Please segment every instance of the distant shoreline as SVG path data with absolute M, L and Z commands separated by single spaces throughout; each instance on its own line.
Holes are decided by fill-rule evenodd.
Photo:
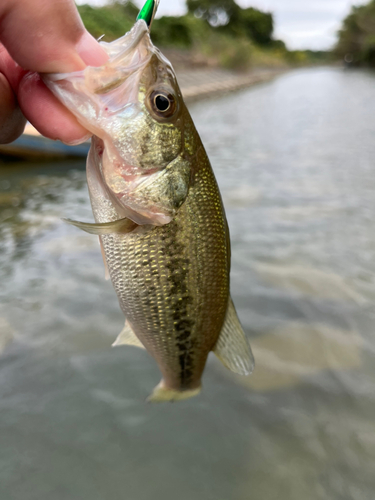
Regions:
M 206 69 L 193 69 L 176 71 L 179 84 L 185 101 L 188 103 L 201 99 L 208 98 L 246 88 L 261 83 L 267 82 L 286 72 L 287 68 L 268 69 L 264 68 L 255 69 L 249 72 L 241 73 L 217 69 L 208 68 Z

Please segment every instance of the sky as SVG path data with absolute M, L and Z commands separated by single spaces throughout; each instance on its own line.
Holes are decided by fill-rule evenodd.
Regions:
M 344 17 L 349 13 L 352 5 L 367 3 L 367 1 L 356 0 L 237 0 L 237 3 L 243 7 L 255 7 L 274 13 L 275 29 L 275 38 L 279 38 L 286 42 L 289 49 L 305 49 L 322 50 L 331 48 L 336 40 L 336 34 Z M 185 0 L 161 0 L 157 17 L 164 15 L 180 15 L 185 13 Z M 93 5 L 103 5 L 106 0 L 80 0 L 76 3 L 89 3 Z M 141 0 L 133 1 L 140 6 L 145 2 Z

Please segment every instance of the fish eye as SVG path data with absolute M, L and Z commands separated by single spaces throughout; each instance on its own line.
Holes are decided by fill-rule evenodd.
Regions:
M 162 118 L 168 118 L 172 117 L 175 113 L 177 109 L 177 105 L 174 97 L 171 93 L 164 91 L 153 91 L 150 96 L 150 101 L 152 109 L 156 115 Z
M 154 103 L 157 109 L 161 112 L 167 112 L 171 105 L 169 98 L 161 94 L 158 94 L 154 99 Z

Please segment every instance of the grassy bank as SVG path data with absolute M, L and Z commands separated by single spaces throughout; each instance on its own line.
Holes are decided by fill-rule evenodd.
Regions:
M 254 67 L 266 67 L 277 68 L 325 62 L 327 57 L 326 53 L 306 51 L 289 51 L 283 41 L 273 39 L 273 17 L 271 13 L 266 13 L 256 9 L 242 9 L 232 0 L 207 0 L 196 5 L 194 0 L 187 0 L 189 11 L 186 15 L 178 17 L 162 17 L 153 21 L 152 36 L 155 44 L 168 51 L 173 63 L 186 65 L 219 67 L 239 71 L 246 71 Z M 133 26 L 139 9 L 131 3 L 113 2 L 105 6 L 97 8 L 87 5 L 78 6 L 82 18 L 87 29 L 97 38 L 103 35 L 108 42 L 121 36 Z M 217 22 L 220 17 L 222 24 Z

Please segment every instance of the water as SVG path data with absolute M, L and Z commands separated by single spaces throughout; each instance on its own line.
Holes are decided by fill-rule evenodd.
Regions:
M 0 498 L 6 500 L 173 500 L 274 500 L 373 500 L 375 487 L 375 230 L 375 74 L 326 68 L 293 71 L 270 83 L 224 97 L 193 104 L 192 113 L 212 161 L 225 202 L 233 245 L 232 296 L 253 347 L 258 367 L 251 378 L 235 377 L 211 357 L 204 376 L 204 392 L 197 398 L 176 404 L 148 405 L 143 401 L 160 379 L 157 367 L 146 353 L 131 347 L 109 348 L 124 324 L 111 283 L 106 282 L 97 239 L 62 223 L 60 217 L 91 220 L 83 163 L 51 165 L 13 164 L 0 167 Z

